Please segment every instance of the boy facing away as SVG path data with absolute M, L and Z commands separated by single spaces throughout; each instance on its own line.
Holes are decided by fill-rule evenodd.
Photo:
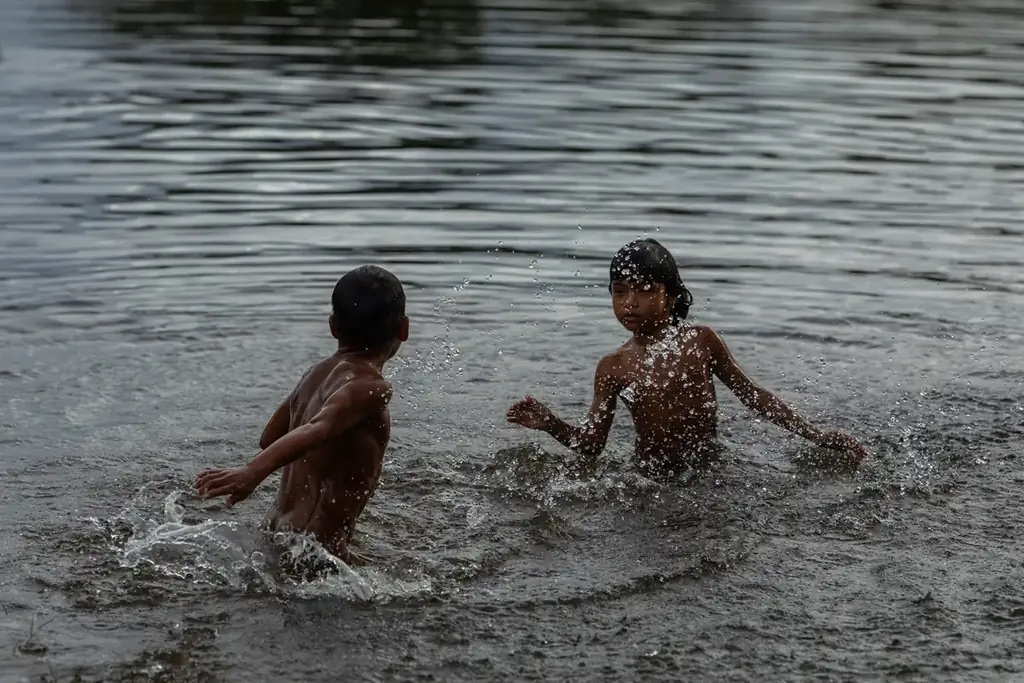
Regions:
M 508 408 L 508 422 L 547 432 L 562 444 L 588 458 L 595 458 L 604 449 L 619 398 L 624 402 L 632 417 L 637 434 L 634 462 L 644 472 L 653 476 L 668 476 L 708 464 L 719 452 L 717 402 L 713 378 L 718 377 L 748 408 L 772 422 L 823 447 L 848 451 L 856 465 L 867 453 L 856 440 L 840 432 L 822 430 L 806 421 L 776 396 L 753 381 L 741 369 L 718 334 L 709 327 L 682 325 L 692 301 L 670 252 L 652 238 L 630 242 L 615 255 L 610 266 L 610 288 L 614 313 L 621 324 L 634 335 L 623 346 L 600 360 L 595 373 L 593 402 L 583 426 L 572 426 L 555 415 L 547 406 L 529 396 Z
M 390 435 L 389 403 L 393 389 L 381 374 L 385 364 L 408 338 L 409 322 L 405 314 L 405 296 L 401 283 L 389 271 L 373 266 L 362 266 L 344 275 L 334 287 L 329 327 L 338 344 L 337 352 L 310 367 L 267 423 L 259 442 L 262 452 L 244 467 L 203 471 L 196 479 L 196 487 L 201 498 L 226 496 L 229 507 L 247 498 L 272 472 L 283 469 L 276 506 L 268 512 L 263 525 L 270 530 L 312 534 L 324 548 L 347 564 L 359 559 L 349 548 L 356 521 L 378 485 L 383 457 Z

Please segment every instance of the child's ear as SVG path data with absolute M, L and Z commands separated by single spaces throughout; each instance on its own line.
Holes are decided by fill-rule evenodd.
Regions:
M 409 334 L 410 322 L 408 317 L 403 317 L 403 318 L 400 324 L 399 333 L 399 340 L 403 343 L 408 342 Z
M 337 326 L 337 321 L 333 312 L 329 317 L 328 321 L 329 327 L 332 337 L 336 338 L 338 337 Z

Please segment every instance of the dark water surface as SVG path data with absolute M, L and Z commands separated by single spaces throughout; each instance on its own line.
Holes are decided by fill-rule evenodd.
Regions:
M 1011 1 L 946 2 L 469 0 L 329 3 L 309 0 L 0 0 L 0 681 L 669 680 L 1020 680 L 1024 675 L 1024 575 L 1020 501 L 1024 362 L 1024 10 Z M 656 484 L 629 470 L 629 419 L 621 415 L 601 471 L 579 479 L 564 473 L 562 449 L 502 424 L 507 402 L 527 392 L 549 400 L 565 416 L 583 413 L 596 360 L 623 340 L 603 288 L 608 258 L 624 242 L 648 232 L 672 247 L 697 298 L 694 319 L 718 328 L 748 371 L 812 418 L 862 436 L 876 457 L 857 475 L 837 475 L 800 464 L 808 445 L 754 419 L 728 396 L 722 414 L 730 458 L 719 473 L 690 487 Z M 358 540 L 379 565 L 294 586 L 279 567 L 292 554 L 329 564 L 318 547 L 293 539 L 265 539 L 256 529 L 277 480 L 235 511 L 192 499 L 189 484 L 199 468 L 245 462 L 267 416 L 311 360 L 332 350 L 326 326 L 330 288 L 344 270 L 366 261 L 387 264 L 407 283 L 415 336 L 389 371 L 397 385 L 394 444 Z

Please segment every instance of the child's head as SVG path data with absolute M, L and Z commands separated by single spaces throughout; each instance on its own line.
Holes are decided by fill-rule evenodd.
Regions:
M 626 329 L 637 331 L 670 322 L 679 323 L 687 317 L 692 301 L 692 296 L 681 279 L 677 265 L 671 253 L 655 239 L 642 239 L 631 242 L 620 249 L 613 258 L 610 267 L 610 289 L 616 316 Z
M 386 354 L 388 358 L 394 355 L 402 343 L 408 340 L 409 322 L 405 314 L 406 297 L 400 281 L 390 272 L 377 266 L 365 265 L 350 271 L 337 282 L 332 295 L 332 314 L 330 318 L 331 333 L 342 345 L 361 351 Z

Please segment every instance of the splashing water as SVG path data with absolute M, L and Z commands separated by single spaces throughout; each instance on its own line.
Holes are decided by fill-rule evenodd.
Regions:
M 162 499 L 162 520 L 147 519 L 138 507 L 150 485 L 142 488 L 125 509 L 106 525 L 93 518 L 93 524 L 108 528 L 127 523 L 131 528 L 130 535 L 120 543 L 114 534 L 112 548 L 122 569 L 134 569 L 145 566 L 166 577 L 217 587 L 228 587 L 247 593 L 265 593 L 307 598 L 333 597 L 366 602 L 381 602 L 426 594 L 432 591 L 431 581 L 424 577 L 412 580 L 399 580 L 372 566 L 356 570 L 330 553 L 311 537 L 299 534 L 262 532 L 235 521 L 208 519 L 193 523 L 185 520 L 185 508 L 181 505 L 182 491 L 174 489 Z
M 486 467 L 483 473 L 486 479 L 509 495 L 529 500 L 548 510 L 556 510 L 563 506 L 577 503 L 588 504 L 603 502 L 615 503 L 625 509 L 638 507 L 659 497 L 661 485 L 627 468 L 620 470 L 611 458 L 604 462 L 601 470 L 583 474 L 572 464 L 561 457 L 535 446 L 522 446 L 499 450 L 495 455 L 494 462 Z

